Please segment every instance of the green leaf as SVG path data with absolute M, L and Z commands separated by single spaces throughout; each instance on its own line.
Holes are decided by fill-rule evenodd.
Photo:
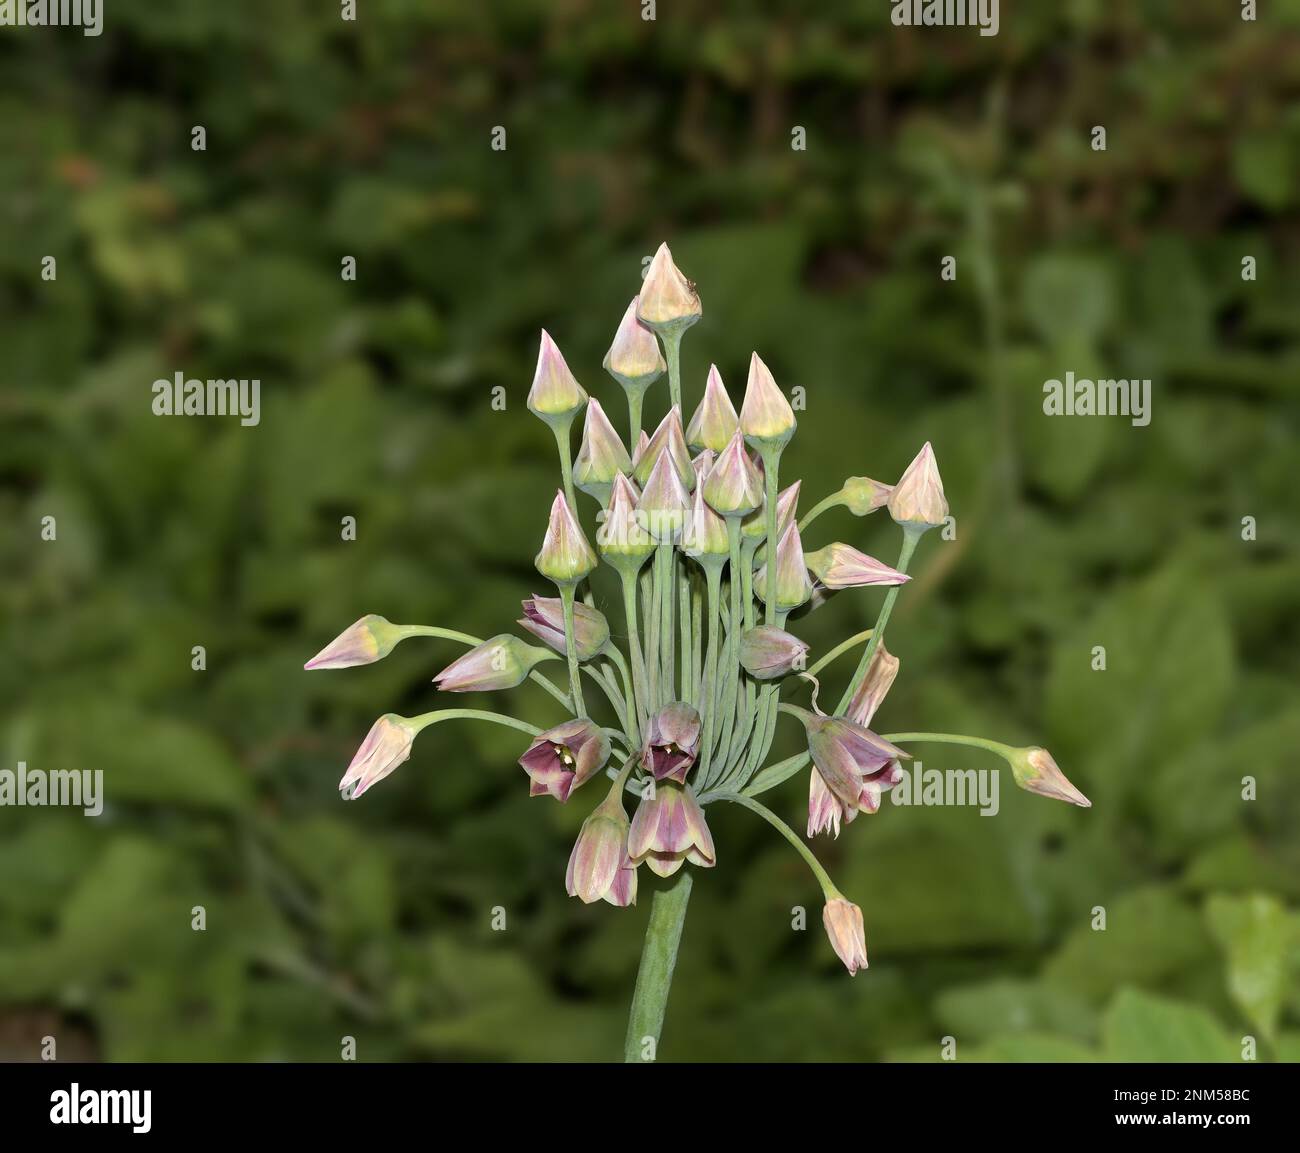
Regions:
M 1242 1060 L 1240 1047 L 1208 1012 L 1199 1007 L 1165 999 L 1134 989 L 1124 989 L 1117 996 L 1103 1019 L 1103 1056 L 1110 1061 L 1167 1063 L 1178 1062 L 1236 1062 Z
M 1229 990 L 1234 1000 L 1248 1018 L 1268 1040 L 1274 1041 L 1297 939 L 1296 924 L 1280 901 L 1266 894 L 1254 894 L 1239 898 L 1215 896 L 1206 903 L 1206 917 L 1212 933 L 1227 957 Z

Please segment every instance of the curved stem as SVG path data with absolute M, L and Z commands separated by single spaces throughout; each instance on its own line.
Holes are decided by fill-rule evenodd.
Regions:
M 977 737 L 955 734 L 923 732 L 891 734 L 883 738 L 893 743 L 903 742 L 940 743 L 963 745 L 992 752 L 1010 761 L 1015 753 L 1015 748 L 1004 743 Z
M 434 711 L 408 718 L 410 722 L 419 726 L 419 731 L 441 722 L 456 719 L 483 720 L 513 728 L 535 737 L 544 731 L 537 726 L 513 717 L 491 711 L 472 709 L 447 709 Z
M 667 888 L 657 891 L 654 895 L 629 1016 L 624 1055 L 626 1062 L 637 1063 L 655 1060 L 664 1019 L 683 926 L 693 882 L 691 872 L 684 866 L 671 880 Z
M 403 639 L 413 636 L 428 636 L 456 641 L 471 646 L 483 643 L 482 639 L 463 632 L 432 626 L 401 625 Z M 567 709 L 572 712 L 573 706 L 571 699 L 547 677 L 535 670 L 529 673 L 529 678 L 538 684 L 563 705 Z
M 718 791 L 706 795 L 709 800 L 722 801 L 739 804 L 760 816 L 779 832 L 798 852 L 815 876 L 828 900 L 840 892 L 815 856 L 792 829 L 769 809 L 749 796 L 734 792 Z M 701 797 L 701 804 L 706 799 Z
M 815 676 L 822 669 L 846 652 L 860 643 L 868 639 L 873 635 L 874 629 L 866 629 L 845 640 L 820 658 L 810 667 L 803 671 L 806 676 Z
M 626 740 L 630 739 L 627 732 L 628 723 L 625 714 L 621 696 L 616 685 L 602 676 L 600 672 L 589 665 L 580 666 L 580 672 L 589 676 L 592 681 L 600 688 L 612 707 L 619 724 L 623 726 L 620 734 Z
M 799 520 L 798 525 L 801 535 L 808 526 L 826 511 L 844 504 L 845 500 L 842 490 L 828 496 L 818 503 L 803 517 Z
M 835 715 L 843 715 L 863 682 L 872 658 L 881 640 L 901 586 L 890 587 L 883 603 L 871 637 L 853 677 L 835 710 Z M 901 573 L 906 573 L 910 559 L 925 528 L 918 530 L 912 526 L 905 526 L 903 542 L 896 568 Z

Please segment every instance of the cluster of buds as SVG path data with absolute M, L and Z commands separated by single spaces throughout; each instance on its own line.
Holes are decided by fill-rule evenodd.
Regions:
M 579 384 L 556 343 L 544 331 L 527 406 L 555 433 L 561 477 L 534 565 L 558 595 L 528 597 L 519 623 L 539 645 L 505 634 L 484 640 L 432 626 L 397 626 L 378 616 L 365 616 L 306 664 L 308 668 L 336 668 L 376 662 L 407 636 L 431 636 L 472 646 L 433 678 L 441 691 L 458 693 L 509 689 L 530 678 L 552 695 L 568 716 L 544 730 L 508 714 L 453 708 L 409 718 L 387 714 L 376 722 L 341 781 L 342 795 L 354 800 L 408 759 L 418 732 L 437 721 L 463 718 L 510 725 L 532 738 L 519 759 L 531 795 L 565 803 L 599 776 L 609 787 L 582 826 L 568 863 L 566 890 L 586 903 L 635 904 L 640 867 L 665 878 L 686 866 L 712 868 L 718 857 L 705 813 L 712 802 L 736 801 L 765 817 L 801 851 L 824 891 L 824 924 L 832 947 L 851 974 L 867 964 L 863 911 L 843 896 L 799 837 L 754 798 L 809 766 L 808 837 L 839 832 L 860 813 L 877 813 L 883 793 L 902 780 L 903 742 L 934 740 L 968 744 L 1002 754 L 1020 786 L 1035 793 L 1088 805 L 1044 750 L 934 733 L 877 735 L 869 726 L 898 673 L 899 661 L 884 647 L 884 631 L 918 540 L 949 516 L 934 453 L 927 442 L 894 485 L 855 476 L 799 519 L 800 482 L 781 484 L 782 456 L 796 429 L 796 414 L 762 358 L 753 353 L 738 414 L 716 365 L 709 368 L 690 420 L 683 417 L 680 363 L 681 335 L 701 318 L 701 300 L 664 245 L 656 253 L 639 292 L 624 312 L 602 366 L 625 393 L 629 434 L 624 442 L 602 405 Z M 808 668 L 809 646 L 787 628 L 843 589 L 884 589 L 875 628 L 850 639 Z M 838 506 L 861 518 L 884 508 L 902 530 L 902 549 L 893 567 L 839 541 L 805 552 L 802 536 L 822 513 Z M 780 695 L 819 685 L 814 673 L 859 645 L 864 650 L 833 714 L 783 701 Z M 803 725 L 806 753 L 765 766 L 780 714 Z M 668 410 L 651 432 L 642 429 L 643 402 L 650 386 L 668 373 Z M 602 600 L 622 604 L 616 631 L 597 605 L 592 578 L 602 561 L 617 579 Z M 537 669 L 547 661 L 565 661 L 568 676 L 558 684 Z M 584 413 L 577 457 L 572 455 L 572 430 Z M 591 692 L 600 695 L 601 719 L 586 704 Z

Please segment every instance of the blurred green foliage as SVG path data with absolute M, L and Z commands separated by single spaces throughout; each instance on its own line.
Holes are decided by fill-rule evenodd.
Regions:
M 556 480 L 550 434 L 523 409 L 540 326 L 554 334 L 584 384 L 619 409 L 598 363 L 649 254 L 663 238 L 701 289 L 706 314 L 683 345 L 688 405 L 714 360 L 737 396 L 751 347 L 809 400 L 787 460 L 810 505 L 852 472 L 892 481 L 925 438 L 934 442 L 959 530 L 954 542 L 927 539 L 890 631 L 903 671 L 880 716 L 882 730 L 938 728 L 1046 745 L 1095 805 L 1085 813 L 1004 788 L 1001 813 L 886 807 L 823 848 L 829 869 L 866 914 L 872 969 L 849 981 L 820 933 L 817 890 L 793 853 L 743 811 L 710 811 L 720 862 L 695 888 L 661 1056 L 682 1059 L 938 1059 L 940 1037 L 956 1036 L 960 1060 L 1238 1060 L 1247 1033 L 1267 1058 L 1300 1059 L 1300 633 L 1295 471 L 1300 402 L 1300 1 L 1272 0 L 1252 25 L 1212 0 L 1005 4 L 1000 35 L 890 27 L 885 2 L 660 4 L 651 24 L 632 0 L 506 0 L 489 4 L 362 0 L 350 26 L 322 3 L 113 0 L 102 38 L 22 28 L 0 34 L 0 727 L 6 767 L 103 769 L 105 815 L 0 809 L 0 1057 L 34 1057 L 46 1032 L 71 1053 L 115 1059 L 337 1059 L 342 1035 L 357 1036 L 359 1058 L 599 1059 L 617 1054 L 647 908 L 583 907 L 563 894 L 564 861 L 592 796 L 565 806 L 528 799 L 515 734 L 441 725 L 397 774 L 352 807 L 339 802 L 336 780 L 375 715 L 435 707 L 429 677 L 460 650 L 413 640 L 375 668 L 305 675 L 302 661 L 363 612 L 493 634 L 515 618 Z M 1044 418 L 1040 385 L 1065 372 L 1153 378 L 1153 422 Z M 149 384 L 176 373 L 263 380 L 262 424 L 153 417 Z M 843 595 L 804 623 L 815 653 L 872 621 L 879 594 Z M 820 521 L 808 547 L 839 537 L 892 561 L 893 526 L 836 513 Z M 559 717 L 531 685 L 509 703 L 542 724 Z M 773 794 L 780 813 L 802 825 L 803 776 Z M 951 753 L 942 767 L 990 767 L 977 753 Z M 959 258 L 955 284 L 937 276 L 942 256 Z M 1089 149 L 1092 125 L 1108 127 L 1108 151 Z

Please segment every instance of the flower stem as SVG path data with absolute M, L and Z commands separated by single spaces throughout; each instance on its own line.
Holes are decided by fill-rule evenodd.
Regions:
M 556 441 L 560 459 L 563 487 L 570 510 L 576 517 L 577 511 L 572 478 L 572 473 L 570 433 L 570 424 L 566 423 L 563 428 L 557 425 L 552 426 Z
M 456 719 L 483 720 L 513 728 L 535 737 L 542 732 L 540 728 L 519 719 L 502 714 L 484 710 L 468 709 L 448 709 L 429 712 L 409 718 L 411 723 L 419 726 L 419 730 L 441 722 Z
M 895 585 L 890 588 L 883 603 L 869 642 L 861 658 L 858 666 L 835 711 L 835 715 L 843 715 L 863 682 L 872 658 L 882 638 L 901 586 Z M 918 530 L 910 526 L 904 528 L 904 536 L 896 569 L 901 573 L 906 573 L 910 560 L 924 529 Z
M 962 745 L 993 752 L 1010 761 L 1017 750 L 1004 743 L 977 737 L 955 734 L 925 732 L 892 734 L 883 738 L 893 743 L 903 742 L 936 743 L 944 743 Z
M 823 513 L 835 507 L 842 506 L 846 502 L 842 489 L 826 497 L 814 506 L 804 517 L 800 518 L 798 525 L 801 535 L 807 527 Z
M 637 602 L 638 573 L 624 569 L 621 573 L 625 614 L 629 637 L 629 646 L 632 662 L 632 671 L 638 722 L 641 726 L 646 722 L 651 704 L 646 678 L 645 662 L 640 639 Z
M 671 880 L 668 886 L 654 894 L 629 1016 L 624 1055 L 626 1063 L 638 1063 L 655 1060 L 692 885 L 692 876 L 688 869 L 682 868 Z
M 766 503 L 765 514 L 769 585 L 767 590 L 769 594 L 765 602 L 764 623 L 771 626 L 774 621 L 776 604 L 775 575 L 777 570 L 776 557 L 778 544 L 777 529 L 778 473 L 781 450 L 765 446 L 760 450 L 765 469 Z
M 483 643 L 483 639 L 458 631 L 433 626 L 401 625 L 402 637 L 427 636 L 451 640 L 471 646 Z M 529 678 L 539 685 L 571 712 L 574 708 L 571 699 L 547 677 L 535 670 L 529 674 Z
M 683 330 L 677 329 L 662 333 L 662 338 L 669 377 L 670 399 L 670 404 L 680 409 L 681 405 L 680 361 L 680 348 Z
M 563 584 L 558 587 L 561 595 L 571 693 L 577 715 L 586 716 L 586 710 L 582 695 L 574 629 L 574 586 L 570 584 Z
M 803 671 L 805 676 L 815 676 L 818 672 L 847 651 L 863 641 L 868 640 L 873 635 L 874 629 L 867 629 L 856 634 L 841 643 L 820 658 L 810 667 Z
M 815 856 L 792 829 L 769 809 L 749 796 L 733 792 L 718 791 L 701 796 L 700 801 L 724 801 L 739 804 L 756 813 L 776 829 L 796 850 L 811 870 L 821 886 L 824 894 L 828 900 L 840 894 L 838 889 Z

